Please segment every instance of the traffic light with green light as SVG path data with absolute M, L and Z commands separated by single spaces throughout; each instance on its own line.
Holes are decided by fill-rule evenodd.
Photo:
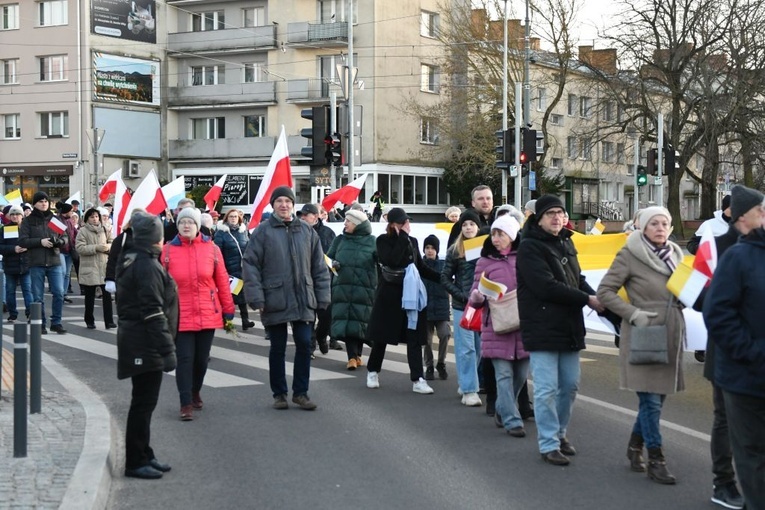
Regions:
M 640 186 L 644 186 L 648 183 L 648 179 L 645 166 L 639 165 L 637 169 L 637 185 Z

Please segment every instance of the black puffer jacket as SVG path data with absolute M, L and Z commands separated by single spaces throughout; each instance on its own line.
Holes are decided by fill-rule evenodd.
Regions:
M 112 243 L 109 253 L 106 267 L 105 276 L 105 281 L 114 281 L 116 284 L 116 279 L 117 269 L 121 264 L 123 260 L 123 254 L 125 253 L 133 247 L 132 234 L 132 229 L 128 227 L 117 236 Z
M 119 305 L 117 345 L 118 349 L 118 378 L 123 379 L 148 372 L 174 369 L 166 363 L 166 358 L 173 361 L 175 349 L 174 341 L 177 331 L 179 318 L 177 288 L 174 281 L 158 261 L 159 248 L 135 246 L 123 253 L 123 262 L 117 270 L 119 285 L 117 289 L 117 300 Z
M 49 222 L 54 215 L 50 210 L 43 212 L 37 209 L 33 209 L 30 215 L 23 220 L 19 229 L 19 245 L 28 249 L 30 267 L 51 267 L 61 265 L 59 247 L 66 245 L 68 241 L 66 233 L 62 234 L 58 234 L 52 231 L 48 226 Z M 44 248 L 40 242 L 44 239 L 49 239 L 54 243 L 54 247 L 50 248 Z
M 18 275 L 25 274 L 29 271 L 28 252 L 16 253 L 15 249 L 19 244 L 19 240 L 18 236 L 11 238 L 5 238 L 5 229 L 9 226 L 18 226 L 14 223 L 10 223 L 0 228 L 0 254 L 3 258 L 2 261 L 4 272 L 8 274 Z
M 528 351 L 574 351 L 584 349 L 585 328 L 582 309 L 588 302 L 589 296 L 595 294 L 581 273 L 576 250 L 571 239 L 572 232 L 564 228 L 557 237 L 545 231 L 537 223 L 533 214 L 527 221 L 518 250 L 516 269 L 518 284 L 518 302 L 524 348 Z
M 322 247 L 323 253 L 327 254 L 329 250 L 336 236 L 336 235 L 332 229 L 324 225 L 320 219 L 319 219 L 315 225 L 313 225 L 313 229 L 317 232 Z
M 468 261 L 463 257 L 459 257 L 456 251 L 450 247 L 447 252 L 444 267 L 440 275 L 441 283 L 452 297 L 452 308 L 456 310 L 464 310 L 473 284 L 476 263 L 477 259 Z

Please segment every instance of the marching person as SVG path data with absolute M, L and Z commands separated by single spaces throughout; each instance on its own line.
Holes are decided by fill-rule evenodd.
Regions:
M 16 205 L 8 207 L 7 222 L 0 230 L 0 255 L 2 255 L 2 264 L 5 275 L 5 300 L 9 314 L 8 322 L 16 322 L 18 315 L 16 292 L 16 288 L 20 287 L 23 295 L 26 317 L 29 318 L 31 304 L 33 300 L 27 249 L 19 246 L 18 228 L 24 217 L 22 208 Z M 12 234 L 10 230 L 15 230 Z
M 428 298 L 427 310 L 428 330 L 428 336 L 427 343 L 424 348 L 425 380 L 434 380 L 435 374 L 436 369 L 440 380 L 445 380 L 449 377 L 445 364 L 449 340 L 451 335 L 450 316 L 450 300 L 448 292 L 440 283 L 424 280 Z M 445 261 L 437 257 L 440 250 L 440 241 L 437 236 L 431 234 L 424 239 L 423 246 L 423 263 L 438 273 L 442 273 Z M 433 341 L 434 331 L 438 338 L 439 343 L 437 361 L 434 360 L 433 347 Z
M 227 271 L 230 277 L 242 279 L 242 259 L 248 243 L 248 234 L 246 226 L 242 222 L 237 210 L 232 209 L 224 214 L 222 221 L 217 224 L 217 228 L 213 239 L 216 245 L 220 248 Z M 248 307 L 242 291 L 237 295 L 233 295 L 233 301 L 239 307 L 242 323 L 242 327 L 244 331 L 254 327 L 255 323 L 249 319 Z
M 97 209 L 91 207 L 84 215 L 84 224 L 79 230 L 76 240 L 76 250 L 80 257 L 79 285 L 85 290 L 85 305 L 84 320 L 88 329 L 95 329 L 94 306 L 97 287 L 101 289 L 104 322 L 106 329 L 112 329 L 117 327 L 113 320 L 112 299 L 111 293 L 105 289 L 106 268 L 112 243 L 112 231 L 101 223 L 102 217 Z
M 293 393 L 292 402 L 305 410 L 314 410 L 318 406 L 308 397 L 311 357 L 311 334 L 317 310 L 326 309 L 330 304 L 330 278 L 318 234 L 306 223 L 293 217 L 295 198 L 293 190 L 287 186 L 279 186 L 271 192 L 270 203 L 275 212 L 266 220 L 262 221 L 252 234 L 243 259 L 244 292 L 248 303 L 259 312 L 271 345 L 269 353 L 269 378 L 274 399 L 273 408 L 281 410 L 288 409 L 287 397 L 288 391 L 285 372 L 285 364 L 287 337 L 287 324 L 291 323 L 296 350 L 294 362 Z

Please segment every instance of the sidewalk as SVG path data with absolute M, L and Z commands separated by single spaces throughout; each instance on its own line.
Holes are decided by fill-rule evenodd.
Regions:
M 110 420 L 107 408 L 97 395 L 65 368 L 44 353 L 42 359 L 43 375 L 42 405 L 40 414 L 28 415 L 27 454 L 26 458 L 14 458 L 13 363 L 12 350 L 5 348 L 3 352 L 2 391 L 0 401 L 0 457 L 2 464 L 0 471 L 0 509 L 29 508 L 52 509 L 100 509 L 106 507 L 111 485 L 110 463 L 112 442 Z

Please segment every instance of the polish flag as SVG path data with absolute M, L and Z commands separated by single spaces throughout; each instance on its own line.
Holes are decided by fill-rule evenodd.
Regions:
M 328 195 L 322 202 L 322 206 L 328 211 L 334 208 L 339 202 L 345 205 L 349 205 L 358 199 L 359 194 L 367 179 L 368 173 L 365 173 L 345 186 Z
M 227 178 L 227 174 L 224 174 L 213 186 L 206 194 L 204 197 L 204 201 L 206 205 L 208 210 L 211 211 L 214 209 L 217 202 L 220 198 L 226 178 Z
M 110 195 L 116 194 L 118 180 L 121 180 L 121 174 L 122 170 L 120 169 L 111 174 L 104 184 L 102 186 L 99 191 L 99 200 L 102 202 L 106 202 L 106 201 Z
M 127 210 L 131 199 L 131 195 L 120 175 L 117 178 L 114 195 L 113 210 L 112 234 L 115 239 L 122 231 L 122 225 L 124 224 Z
M 134 210 L 140 208 L 153 215 L 158 215 L 165 211 L 168 207 L 154 169 L 152 169 L 139 185 L 133 194 L 125 213 L 125 216 L 120 224 L 124 228 L 125 224 Z
M 288 146 L 284 126 L 282 126 L 281 132 L 265 173 L 264 178 L 260 185 L 257 195 L 253 203 L 251 218 L 247 228 L 252 231 L 259 225 L 264 208 L 270 203 L 270 198 L 274 189 L 280 186 L 286 186 L 293 187 Z
M 693 262 L 693 268 L 711 279 L 717 264 L 717 250 L 713 232 L 711 227 L 707 227 L 702 234 L 702 237 Z
M 49 221 L 48 228 L 52 231 L 60 235 L 64 234 L 67 228 L 66 224 L 59 219 L 54 215 Z

